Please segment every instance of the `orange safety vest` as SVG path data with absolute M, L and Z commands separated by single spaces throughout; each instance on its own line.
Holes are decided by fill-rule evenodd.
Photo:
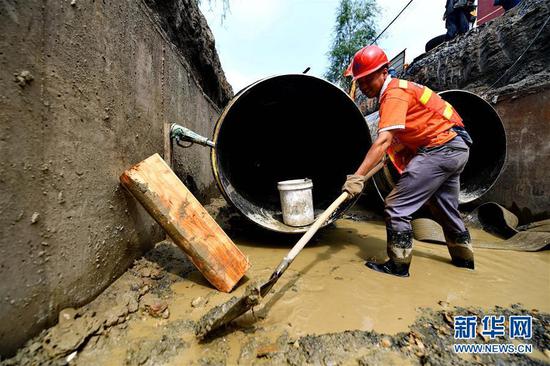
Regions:
M 464 127 L 461 117 L 452 106 L 452 105 L 443 99 L 436 93 L 427 87 L 410 81 L 398 79 L 392 79 L 388 85 L 386 91 L 395 88 L 399 88 L 411 91 L 415 97 L 425 108 L 449 121 L 455 126 Z M 387 153 L 390 159 L 399 172 L 402 173 L 408 163 L 414 156 L 417 153 L 399 143 L 393 143 L 388 149 Z M 380 102 L 383 102 L 384 96 L 382 96 Z

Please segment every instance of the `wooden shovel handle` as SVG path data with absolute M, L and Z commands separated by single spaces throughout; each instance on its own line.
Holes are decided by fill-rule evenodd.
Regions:
M 317 219 L 307 231 L 300 239 L 291 250 L 288 254 L 285 259 L 292 262 L 295 257 L 303 248 L 309 241 L 312 237 L 332 214 L 343 202 L 347 200 L 350 196 L 348 192 L 343 192 Z M 385 162 L 385 158 L 372 169 L 365 175 L 365 181 L 369 179 L 384 166 Z

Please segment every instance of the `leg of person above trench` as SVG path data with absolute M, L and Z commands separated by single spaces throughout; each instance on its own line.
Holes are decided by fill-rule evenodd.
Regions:
M 469 24 L 467 16 L 467 10 L 463 9 L 456 9 L 457 11 L 456 19 L 457 29 L 457 35 L 459 35 L 467 33 L 469 29 Z
M 452 12 L 447 16 L 447 17 L 445 26 L 447 30 L 445 38 L 445 41 L 449 41 L 456 37 L 458 29 L 458 28 L 456 24 L 457 20 L 456 10 Z
M 387 234 L 387 253 L 389 258 L 387 262 L 380 264 L 368 261 L 365 266 L 377 271 L 404 277 L 409 276 L 409 269 L 412 257 L 413 234 L 410 222 L 412 214 L 418 210 L 432 196 L 454 171 L 449 165 L 447 158 L 443 152 L 431 152 L 417 154 L 409 163 L 395 187 L 385 200 L 386 206 L 385 210 Z

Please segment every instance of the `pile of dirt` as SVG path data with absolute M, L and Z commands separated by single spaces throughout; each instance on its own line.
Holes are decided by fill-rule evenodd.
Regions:
M 282 334 L 276 341 L 270 343 L 260 337 L 251 339 L 241 348 L 239 363 L 245 364 L 334 365 L 352 364 L 367 365 L 401 364 L 420 365 L 469 365 L 473 363 L 481 365 L 507 364 L 522 365 L 547 365 L 550 361 L 550 351 L 546 348 L 550 338 L 550 314 L 540 313 L 536 310 L 527 310 L 518 305 L 508 308 L 496 307 L 487 312 L 477 308 L 464 308 L 454 307 L 441 310 L 421 309 L 422 314 L 410 328 L 409 332 L 387 335 L 371 331 L 350 331 L 319 335 L 310 335 L 298 338 L 291 338 L 286 334 Z M 453 352 L 453 343 L 481 344 L 506 344 L 505 340 L 491 340 L 487 337 L 478 334 L 477 339 L 466 341 L 456 341 L 453 336 L 453 315 L 476 315 L 480 319 L 488 313 L 503 315 L 507 318 L 511 315 L 533 315 L 533 339 L 527 342 L 532 344 L 538 356 L 538 360 L 530 355 L 507 354 L 461 355 Z
M 547 60 L 550 52 L 550 28 L 542 26 L 550 15 L 550 4 L 545 0 L 524 0 L 521 4 L 500 17 L 471 30 L 467 33 L 441 45 L 427 53 L 417 57 L 408 69 L 406 78 L 428 86 L 435 90 L 465 89 L 479 93 L 500 94 L 521 90 L 524 94 L 529 88 L 535 91 L 542 86 L 548 87 L 548 75 L 550 71 L 550 65 Z M 497 93 L 490 89 L 504 88 Z M 541 32 L 536 41 L 534 38 L 540 30 Z M 521 61 L 513 65 L 521 55 Z

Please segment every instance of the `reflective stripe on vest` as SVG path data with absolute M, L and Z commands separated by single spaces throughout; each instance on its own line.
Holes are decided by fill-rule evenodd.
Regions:
M 424 90 L 420 98 L 419 99 L 422 104 L 425 105 L 427 104 L 429 100 L 433 93 L 433 91 L 427 87 L 424 87 Z
M 445 109 L 443 113 L 443 115 L 446 119 L 451 120 L 452 115 L 453 113 L 453 109 L 451 105 L 447 102 L 445 102 Z
M 456 112 L 451 105 L 430 89 L 430 88 L 405 80 L 398 79 L 398 87 L 402 89 L 412 90 L 421 104 L 425 106 L 425 107 L 442 116 L 446 119 L 462 127 L 462 119 Z

